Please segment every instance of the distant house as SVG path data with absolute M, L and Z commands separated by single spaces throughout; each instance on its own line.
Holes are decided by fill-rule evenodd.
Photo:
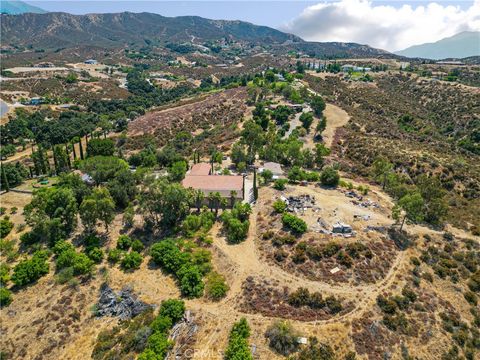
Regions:
M 219 192 L 222 198 L 231 198 L 233 192 L 235 192 L 235 199 L 238 201 L 244 201 L 245 185 L 243 176 L 223 175 L 213 175 L 211 172 L 211 165 L 206 163 L 199 163 L 192 166 L 192 169 L 187 174 L 182 182 L 183 187 L 190 188 L 202 191 L 207 198 L 210 193 Z
M 95 183 L 94 179 L 88 174 L 83 172 L 79 170 L 76 170 L 72 173 L 79 175 L 82 181 L 86 184 L 90 186 L 93 186 Z
M 293 110 L 298 113 L 302 111 L 303 109 L 303 105 L 301 104 L 286 104 L 286 106 L 287 106 Z
M 364 71 L 371 71 L 371 68 L 369 67 L 364 67 L 356 66 L 348 64 L 346 65 L 341 66 L 342 71 L 346 72 L 351 71 L 363 72 Z
M 87 59 L 89 60 L 85 60 L 84 63 L 90 65 L 96 65 L 98 63 L 97 60 L 93 59 Z
M 345 64 L 347 65 L 342 65 L 341 67 L 342 71 L 352 71 L 354 70 L 354 66 L 349 64 Z
M 466 64 L 461 61 L 447 61 L 443 60 L 445 61 L 437 61 L 436 64 L 443 65 L 449 65 L 462 66 Z
M 273 178 L 276 179 L 284 175 L 284 172 L 281 167 L 281 164 L 273 162 L 265 162 L 262 167 L 259 168 L 259 173 L 261 173 L 267 170 L 271 171 L 273 175 Z
M 50 62 L 41 62 L 43 63 L 39 63 L 35 65 L 35 67 L 40 68 L 50 68 L 54 67 L 54 64 Z
M 187 174 L 188 175 L 194 176 L 203 175 L 211 175 L 211 165 L 207 163 L 196 163 L 198 164 L 194 164 L 191 169 Z
M 42 104 L 45 101 L 41 98 L 37 97 L 38 98 L 34 98 L 30 99 L 29 103 L 27 104 L 35 106 L 38 105 Z

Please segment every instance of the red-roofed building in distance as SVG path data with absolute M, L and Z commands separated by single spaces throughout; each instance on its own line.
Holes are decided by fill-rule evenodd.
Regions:
M 243 201 L 245 197 L 245 180 L 243 176 L 237 175 L 216 175 L 211 173 L 211 165 L 206 163 L 198 163 L 193 165 L 189 172 L 188 171 L 182 183 L 185 188 L 190 188 L 202 191 L 207 198 L 210 193 L 218 192 L 224 198 L 230 199 L 233 193 L 235 197 L 236 201 Z
M 207 163 L 197 163 L 196 165 L 195 163 L 187 174 L 188 175 L 192 176 L 207 175 L 211 175 L 211 165 Z

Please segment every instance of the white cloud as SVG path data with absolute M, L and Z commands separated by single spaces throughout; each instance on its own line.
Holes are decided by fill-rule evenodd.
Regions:
M 413 45 L 436 41 L 442 38 L 452 36 L 462 31 L 480 31 L 480 0 L 475 0 L 469 8 L 463 10 L 458 6 L 440 4 L 432 2 L 425 6 L 419 6 L 404 5 L 397 7 L 389 5 L 377 5 L 367 0 L 340 0 L 336 2 L 321 3 L 308 7 L 298 16 L 288 23 L 282 26 L 281 30 L 287 31 L 310 41 L 329 41 L 354 42 L 392 51 L 397 51 Z

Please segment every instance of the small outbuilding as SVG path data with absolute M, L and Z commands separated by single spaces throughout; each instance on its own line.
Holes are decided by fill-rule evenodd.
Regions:
M 259 168 L 259 173 L 261 173 L 266 170 L 268 170 L 272 172 L 273 176 L 274 179 L 284 176 L 284 172 L 282 169 L 281 164 L 274 162 L 265 162 L 261 168 Z
M 343 234 L 351 234 L 353 231 L 351 226 L 347 224 L 340 222 L 338 222 L 333 225 L 332 233 Z
M 93 186 L 95 183 L 94 179 L 88 174 L 83 172 L 79 170 L 74 170 L 73 173 L 79 176 L 84 183 L 90 186 Z

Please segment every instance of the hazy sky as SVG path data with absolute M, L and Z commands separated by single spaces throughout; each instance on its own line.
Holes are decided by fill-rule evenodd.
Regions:
M 463 31 L 471 30 L 480 31 L 480 0 L 459 1 L 455 0 L 437 1 L 393 0 L 376 1 L 370 0 L 286 1 L 268 1 L 228 0 L 206 1 L 199 0 L 183 1 L 163 1 L 159 0 L 141 1 L 130 1 L 52 0 L 48 1 L 38 0 L 27 1 L 48 11 L 63 11 L 76 14 L 129 11 L 136 12 L 153 12 L 166 16 L 195 15 L 216 19 L 236 19 L 273 27 L 296 34 L 307 40 L 356 42 L 392 51 L 398 50 L 417 44 L 436 41 Z

